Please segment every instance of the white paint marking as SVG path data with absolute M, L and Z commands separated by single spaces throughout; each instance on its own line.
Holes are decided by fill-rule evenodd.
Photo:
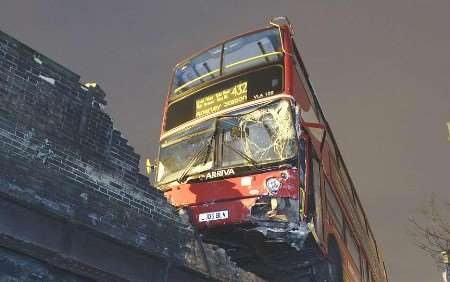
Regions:
M 39 77 L 40 78 L 43 80 L 44 80 L 49 83 L 53 85 L 55 85 L 55 79 L 53 78 L 47 77 L 40 74 Z

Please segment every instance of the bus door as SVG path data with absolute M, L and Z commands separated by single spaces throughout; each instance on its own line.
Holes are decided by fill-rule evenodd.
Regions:
M 300 195 L 301 219 L 307 222 L 310 230 L 318 243 L 322 241 L 323 237 L 322 212 L 321 181 L 321 170 L 320 161 L 308 137 L 305 132 L 303 132 L 299 143 L 299 162 L 300 184 Z

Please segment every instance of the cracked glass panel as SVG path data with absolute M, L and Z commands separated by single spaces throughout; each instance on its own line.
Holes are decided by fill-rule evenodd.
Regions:
M 265 105 L 238 112 L 234 112 L 232 116 L 217 117 L 188 129 L 177 132 L 162 142 L 160 148 L 157 181 L 160 184 L 176 181 L 184 182 L 189 176 L 224 167 L 252 165 L 260 165 L 284 160 L 295 157 L 297 152 L 297 142 L 291 105 L 288 100 L 280 100 Z M 219 162 L 214 163 L 216 153 L 220 154 Z
M 189 171 L 185 172 L 191 174 L 201 172 L 212 168 L 214 147 L 213 137 L 214 129 L 212 120 L 183 131 L 162 142 L 159 155 L 158 171 L 157 176 L 157 182 L 161 183 L 165 183 L 173 181 L 179 178 L 183 174 L 186 167 L 190 167 Z
M 283 160 L 294 157 L 297 151 L 295 131 L 291 106 L 288 100 L 282 100 L 262 107 L 245 114 L 221 119 L 221 123 L 220 127 L 222 134 L 222 166 L 253 165 Z

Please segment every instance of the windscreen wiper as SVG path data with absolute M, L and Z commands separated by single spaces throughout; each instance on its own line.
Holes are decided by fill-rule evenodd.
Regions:
M 199 151 L 194 155 L 185 168 L 182 172 L 180 176 L 177 180 L 178 184 L 184 182 L 186 177 L 191 170 L 195 164 L 197 164 L 199 159 L 203 156 L 204 153 L 206 153 L 204 163 L 206 163 L 208 157 L 211 151 L 215 138 L 217 131 L 217 125 L 216 123 L 215 125 L 215 129 L 209 141 L 205 145 L 201 147 Z M 216 122 L 217 123 L 217 119 Z
M 210 141 L 203 146 L 202 147 L 197 153 L 198 154 L 194 155 L 190 161 L 182 172 L 180 176 L 177 180 L 180 183 L 184 182 L 185 179 L 187 175 L 195 164 L 199 162 L 198 161 L 203 155 L 205 153 L 210 151 L 209 148 L 214 139 L 213 137 Z M 208 154 L 205 155 L 208 156 Z
M 243 152 L 233 147 L 230 144 L 226 143 L 222 143 L 225 145 L 229 148 L 234 152 L 251 163 L 252 165 L 257 166 L 258 166 L 258 162 L 253 159 L 249 156 Z

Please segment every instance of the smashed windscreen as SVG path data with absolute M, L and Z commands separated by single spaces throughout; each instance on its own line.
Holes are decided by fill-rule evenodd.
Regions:
M 260 166 L 295 157 L 297 152 L 297 142 L 291 105 L 288 100 L 279 100 L 274 102 L 229 115 L 212 119 L 193 128 L 182 131 L 170 137 L 161 143 L 157 179 L 158 183 L 167 183 L 173 181 L 183 182 L 186 176 L 221 168 L 253 165 Z
M 227 118 L 221 119 L 222 152 L 221 161 L 223 167 L 242 165 L 259 165 L 264 163 L 278 161 L 294 157 L 297 151 L 295 130 L 293 120 L 291 105 L 286 99 L 257 109 L 246 114 Z
M 161 143 L 159 155 L 159 159 L 157 177 L 157 182 L 162 183 L 166 183 L 180 179 L 186 173 L 197 173 L 212 168 L 214 145 L 213 138 L 214 131 L 213 122 L 209 121 L 176 134 L 168 140 Z M 190 166 L 189 172 L 185 169 Z
M 278 62 L 282 59 L 282 50 L 280 34 L 278 28 L 272 28 L 266 30 L 243 36 L 212 48 L 190 59 L 174 69 L 171 97 L 175 97 L 192 88 L 222 75 L 237 72 L 257 66 Z

